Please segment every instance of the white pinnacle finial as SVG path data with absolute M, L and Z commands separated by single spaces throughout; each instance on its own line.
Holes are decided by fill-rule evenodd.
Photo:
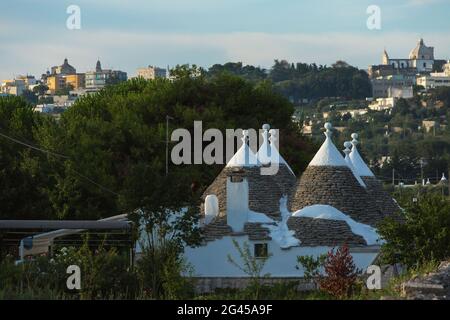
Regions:
M 271 129 L 269 132 L 270 136 L 269 141 L 270 139 L 271 144 L 275 144 L 275 141 L 277 141 L 277 135 L 276 137 L 277 131 L 278 130 Z
M 326 130 L 325 134 L 327 138 L 331 138 L 332 134 L 332 129 L 333 127 L 331 123 L 327 122 L 324 125 L 324 127 Z
M 269 136 L 268 138 L 270 126 L 269 124 L 264 124 L 262 127 L 263 131 L 262 136 L 263 136 L 263 140 L 264 142 L 268 142 L 269 140 Z
M 349 155 L 351 151 L 352 143 L 350 141 L 346 141 L 344 144 L 345 150 L 344 148 L 344 153 L 347 155 Z
M 427 180 L 426 185 L 430 185 L 431 183 L 429 178 L 427 178 Z
M 352 146 L 356 146 L 359 142 L 358 140 L 359 136 L 357 133 L 353 133 L 351 136 L 352 140 L 351 143 L 354 145 Z
M 445 174 L 444 172 L 442 175 L 441 181 L 447 181 L 447 177 L 446 179 Z
M 244 144 L 246 143 L 248 139 L 249 131 L 247 130 L 243 130 L 242 134 L 243 136 L 242 135 L 242 140 Z

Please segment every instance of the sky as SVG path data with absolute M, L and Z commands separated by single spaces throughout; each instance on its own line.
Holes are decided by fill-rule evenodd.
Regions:
M 427 45 L 435 47 L 435 57 L 441 59 L 450 59 L 450 0 L 203 0 L 2 0 L 0 11 L 0 79 L 8 79 L 20 74 L 32 74 L 38 77 L 52 66 L 61 64 L 66 57 L 79 73 L 94 69 L 96 61 L 100 59 L 104 68 L 113 68 L 128 72 L 129 76 L 135 76 L 137 68 L 152 65 L 164 67 L 187 63 L 208 67 L 216 63 L 237 62 L 270 68 L 274 59 L 330 65 L 337 60 L 344 60 L 355 66 L 366 69 L 369 65 L 380 63 L 383 49 L 387 50 L 391 58 L 406 58 L 421 36 Z M 70 15 L 66 12 L 69 5 L 77 5 L 80 9 L 81 30 L 69 30 L 65 23 Z M 371 5 L 377 5 L 381 11 L 381 30 L 369 30 L 367 23 L 369 16 L 366 9 Z

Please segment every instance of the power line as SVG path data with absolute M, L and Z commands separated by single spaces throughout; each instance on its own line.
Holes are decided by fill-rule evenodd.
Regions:
M 70 160 L 72 159 L 68 156 L 40 148 L 24 142 L 0 132 L 0 136 L 5 138 L 13 142 L 40 152 L 57 157 L 66 159 Z M 85 179 L 91 183 L 95 185 L 101 189 L 117 196 L 120 196 L 120 194 L 96 182 L 88 177 L 77 171 L 76 170 L 69 167 L 68 169 L 72 171 L 76 174 Z
M 0 132 L 0 136 L 1 136 L 14 142 L 32 149 L 43 152 L 47 154 L 48 154 L 59 157 L 69 159 L 69 157 L 64 155 L 60 154 L 47 150 L 42 149 L 38 147 L 31 145 L 6 135 Z

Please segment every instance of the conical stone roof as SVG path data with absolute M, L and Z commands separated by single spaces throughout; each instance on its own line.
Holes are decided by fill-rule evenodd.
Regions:
M 292 213 L 306 207 L 319 204 L 332 206 L 348 215 L 357 222 L 375 226 L 380 222 L 381 214 L 374 202 L 369 196 L 366 190 L 359 182 L 344 158 L 334 145 L 331 139 L 331 124 L 325 124 L 326 131 L 325 133 L 326 137 L 325 141 L 298 181 L 295 189 L 291 197 L 289 208 Z
M 390 195 L 385 191 L 381 182 L 377 179 L 373 173 L 366 164 L 360 155 L 357 148 L 358 143 L 358 134 L 354 133 L 352 135 L 352 150 L 349 155 L 349 157 L 357 173 L 364 182 L 366 184 L 366 188 L 369 195 L 373 200 L 381 212 L 381 217 L 384 218 L 393 215 L 400 210 L 400 208 Z
M 269 130 L 271 125 L 265 124 L 263 127 L 263 142 L 257 153 L 257 157 L 259 161 L 262 165 L 277 164 L 281 164 L 285 165 L 290 172 L 295 176 L 293 171 L 285 160 L 280 154 L 277 147 L 277 143 L 278 139 L 277 134 L 277 130 Z M 268 137 L 270 133 L 270 138 Z
M 357 174 L 361 177 L 375 177 L 373 173 L 370 169 L 366 164 L 360 155 L 357 148 L 358 140 L 358 134 L 354 133 L 352 135 L 352 149 L 349 155 L 349 157 Z
M 356 171 L 356 170 L 353 165 L 349 156 L 351 149 L 350 149 L 352 145 L 350 141 L 349 143 L 348 141 L 344 143 L 344 148 L 345 146 L 344 152 L 345 156 L 345 160 L 347 164 L 351 170 L 355 177 L 358 181 L 362 187 L 366 188 L 366 186 L 364 182 L 361 178 Z
M 227 178 L 232 175 L 239 176 L 247 178 L 249 186 L 249 209 L 256 212 L 264 213 L 273 218 L 280 219 L 280 213 L 279 202 L 283 195 L 289 195 L 296 182 L 296 178 L 291 169 L 280 155 L 279 158 L 281 163 L 277 163 L 278 167 L 276 174 L 272 175 L 264 175 L 260 173 L 262 168 L 271 164 L 265 163 L 262 165 L 259 159 L 252 151 L 246 142 L 246 136 L 242 146 L 203 194 L 201 199 L 204 201 L 207 195 L 217 195 L 219 203 L 219 217 L 226 217 L 227 189 Z M 269 145 L 269 146 L 273 150 L 273 154 L 279 154 L 277 149 Z M 263 152 L 260 148 L 258 156 L 262 156 Z
M 231 168 L 236 167 L 252 167 L 259 166 L 260 164 L 256 155 L 250 148 L 247 142 L 248 138 L 248 131 L 244 129 L 243 134 L 243 139 L 242 137 L 243 144 L 235 154 L 229 161 L 225 167 Z

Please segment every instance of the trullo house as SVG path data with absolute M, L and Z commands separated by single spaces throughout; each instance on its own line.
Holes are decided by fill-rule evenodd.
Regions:
M 382 186 L 362 159 L 357 148 L 357 134 L 352 135 L 353 141 L 345 144 L 344 155 L 337 149 L 332 140 L 332 125 L 328 122 L 325 126 L 325 140 L 317 153 L 301 176 L 297 179 L 288 164 L 279 153 L 274 143 L 277 138 L 274 130 L 270 130 L 268 125 L 263 126 L 263 142 L 258 152 L 254 153 L 248 145 L 248 138 L 245 130 L 242 146 L 203 195 L 202 222 L 204 241 L 200 247 L 185 249 L 186 260 L 194 267 L 194 275 L 199 278 L 212 279 L 228 279 L 248 276 L 228 261 L 228 254 L 239 263 L 240 258 L 232 240 L 237 241 L 242 248 L 246 242 L 252 253 L 257 257 L 269 256 L 262 273 L 277 278 L 303 277 L 303 270 L 297 268 L 297 256 L 324 254 L 337 246 L 347 244 L 357 267 L 362 270 L 372 264 L 379 252 L 381 241 L 377 232 L 377 224 L 387 216 L 394 216 L 399 208 L 393 199 L 383 191 Z M 261 169 L 272 164 L 275 160 L 280 168 L 274 175 L 261 175 Z

